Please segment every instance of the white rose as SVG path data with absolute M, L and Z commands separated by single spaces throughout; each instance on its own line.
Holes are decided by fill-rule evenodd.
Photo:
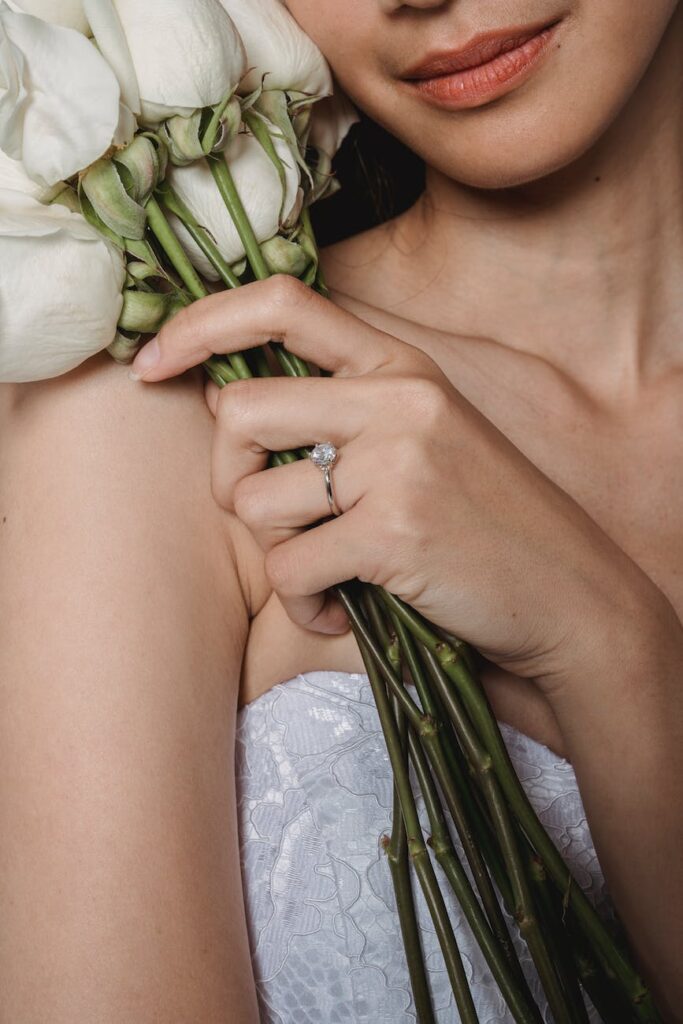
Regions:
M 13 158 L 21 160 L 28 175 L 42 185 L 52 185 L 71 176 L 96 160 L 108 150 L 114 140 L 124 142 L 134 129 L 132 117 L 121 119 L 120 92 L 116 78 L 108 64 L 90 41 L 74 30 L 50 24 L 30 15 L 15 13 L 0 1 L 0 147 Z
M 333 95 L 325 98 L 312 106 L 307 144 L 316 149 L 331 161 L 340 147 L 353 124 L 360 120 L 356 110 L 344 93 L 337 89 Z
M 317 150 L 312 186 L 307 196 L 307 203 L 312 203 L 333 193 L 340 187 L 339 182 L 332 175 L 333 158 L 353 124 L 360 120 L 355 109 L 346 96 L 337 89 L 334 94 L 321 100 L 311 108 L 310 119 L 304 141 L 306 146 Z
M 89 35 L 89 26 L 83 10 L 83 0 L 6 0 L 9 7 L 13 10 L 33 15 L 51 23 L 75 29 L 85 35 Z
M 217 0 L 84 0 L 84 7 L 98 46 L 118 75 L 124 100 L 140 117 L 141 123 L 152 128 L 174 115 L 189 117 L 196 110 L 216 105 L 229 93 L 233 92 L 246 69 L 246 57 L 241 39 L 232 22 Z
M 122 253 L 92 228 L 83 217 L 59 205 L 45 206 L 31 196 L 15 191 L 0 189 L 0 382 L 23 382 L 60 376 L 108 346 L 114 338 L 121 309 L 125 270 Z
M 327 62 L 316 45 L 303 31 L 279 0 L 219 0 L 234 22 L 243 40 L 247 53 L 249 72 L 240 85 L 240 93 L 245 95 L 258 87 L 265 74 L 264 89 L 299 92 L 314 96 L 323 96 L 332 93 L 332 80 Z
M 272 139 L 285 171 L 285 186 L 284 191 L 277 169 L 258 141 L 249 133 L 239 133 L 222 154 L 229 166 L 236 188 L 258 241 L 265 241 L 277 233 L 282 223 L 296 211 L 301 200 L 299 171 L 285 142 L 276 136 Z M 246 253 L 206 161 L 202 160 L 188 166 L 169 168 L 168 181 L 198 221 L 209 229 L 224 259 L 230 264 L 240 261 Z M 177 218 L 172 217 L 173 227 L 194 265 L 207 280 L 218 280 L 218 275 Z
M 28 177 L 21 162 L 13 159 L 0 150 L 0 189 L 18 191 L 31 196 L 40 201 L 47 199 L 54 190 L 46 189 Z

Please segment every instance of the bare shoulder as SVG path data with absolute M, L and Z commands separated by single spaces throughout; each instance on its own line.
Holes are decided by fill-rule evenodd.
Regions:
M 38 576 L 42 575 L 37 552 L 50 553 L 51 564 L 62 551 L 65 559 L 77 559 L 109 582 L 110 592 L 129 593 L 135 584 L 139 600 L 154 598 L 154 585 L 186 582 L 188 591 L 196 600 L 209 579 L 215 579 L 216 598 L 230 607 L 234 616 L 246 618 L 248 580 L 243 577 L 235 540 L 240 527 L 215 503 L 211 491 L 210 467 L 213 418 L 203 398 L 203 376 L 200 368 L 168 381 L 150 385 L 129 380 L 127 370 L 103 352 L 67 374 L 45 381 L 0 387 L 0 557 L 30 559 Z
M 105 1004 L 107 1019 L 220 1021 L 235 1013 L 241 1022 L 258 1019 L 240 874 L 234 765 L 237 701 L 250 615 L 236 560 L 235 534 L 210 492 L 210 467 L 213 418 L 203 398 L 202 369 L 156 385 L 133 381 L 106 353 L 61 378 L 33 384 L 0 386 L 0 777 L 0 851 L 7 897 L 0 906 L 7 941 L 0 951 L 0 975 L 13 983 L 3 987 L 8 1020 L 96 1020 Z M 40 969 L 47 962 L 56 965 L 49 978 Z

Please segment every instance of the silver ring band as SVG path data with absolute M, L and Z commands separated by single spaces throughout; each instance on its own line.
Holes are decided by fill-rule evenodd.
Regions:
M 327 499 L 331 511 L 334 516 L 339 516 L 343 513 L 336 501 L 334 491 L 331 471 L 338 458 L 338 452 L 336 447 L 330 442 L 320 442 L 314 446 L 310 453 L 310 458 L 313 463 L 323 471 Z
M 331 468 L 329 465 L 323 468 L 323 472 L 327 498 L 330 509 L 334 516 L 340 516 L 342 513 L 337 504 L 335 499 L 332 481 Z

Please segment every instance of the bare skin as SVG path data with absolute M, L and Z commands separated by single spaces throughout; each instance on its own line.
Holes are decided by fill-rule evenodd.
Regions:
M 103 353 L 64 378 L 0 390 L 0 914 L 1 1024 L 156 1023 L 254 1024 L 258 1019 L 249 955 L 239 867 L 233 766 L 235 717 L 240 663 L 248 631 L 248 617 L 224 514 L 210 497 L 209 459 L 212 419 L 203 401 L 198 370 L 147 394 L 133 388 L 124 370 Z
M 0 780 L 1 1024 L 55 1022 L 257 1021 L 238 867 L 232 764 L 236 708 L 273 685 L 307 669 L 362 670 L 352 639 L 312 632 L 291 622 L 265 570 L 264 555 L 245 524 L 211 498 L 208 454 L 216 433 L 198 370 L 150 387 L 133 384 L 103 356 L 63 380 L 0 390 Z M 451 135 L 435 120 L 422 141 L 453 142 L 451 177 L 441 168 L 430 173 L 430 207 L 422 203 L 398 223 L 341 244 L 325 253 L 325 269 L 339 304 L 430 355 L 457 389 L 498 426 L 548 476 L 560 484 L 644 571 L 682 615 L 680 483 L 671 468 L 679 463 L 683 257 L 677 124 L 682 92 L 676 62 L 681 9 L 660 53 L 608 134 L 579 161 L 581 147 L 618 112 L 613 94 L 597 116 L 548 117 L 556 132 L 528 121 L 538 145 L 516 144 L 528 89 L 488 110 L 494 123 L 462 118 Z M 576 679 L 568 700 L 551 705 L 533 682 L 490 668 L 486 678 L 498 715 L 572 759 L 611 889 L 650 979 L 675 1021 L 682 1001 L 676 959 L 681 944 L 680 889 L 680 638 L 672 623 L 656 630 L 644 602 L 638 622 L 643 647 L 627 661 L 601 651 L 595 680 Z M 357 77 L 333 43 L 367 28 L 366 45 L 406 26 L 395 67 L 415 57 L 416 33 L 452 5 L 420 0 L 411 4 L 291 0 L 292 12 L 315 34 L 339 75 L 369 93 L 355 98 L 408 134 L 419 121 L 376 72 Z M 461 40 L 478 28 L 548 13 L 510 4 L 502 18 L 497 2 L 454 9 Z M 676 4 L 661 2 L 638 9 L 638 66 Z M 628 47 L 618 40 L 608 62 L 590 61 L 591 73 L 613 74 L 624 96 L 630 75 Z M 593 9 L 618 20 L 625 6 L 611 0 Z M 590 80 L 581 102 L 607 94 Z

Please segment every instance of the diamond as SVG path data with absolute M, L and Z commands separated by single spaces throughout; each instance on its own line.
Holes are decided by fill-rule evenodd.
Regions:
M 337 448 L 330 442 L 323 442 L 315 445 L 310 454 L 310 458 L 313 463 L 320 468 L 325 468 L 334 464 L 337 458 Z

